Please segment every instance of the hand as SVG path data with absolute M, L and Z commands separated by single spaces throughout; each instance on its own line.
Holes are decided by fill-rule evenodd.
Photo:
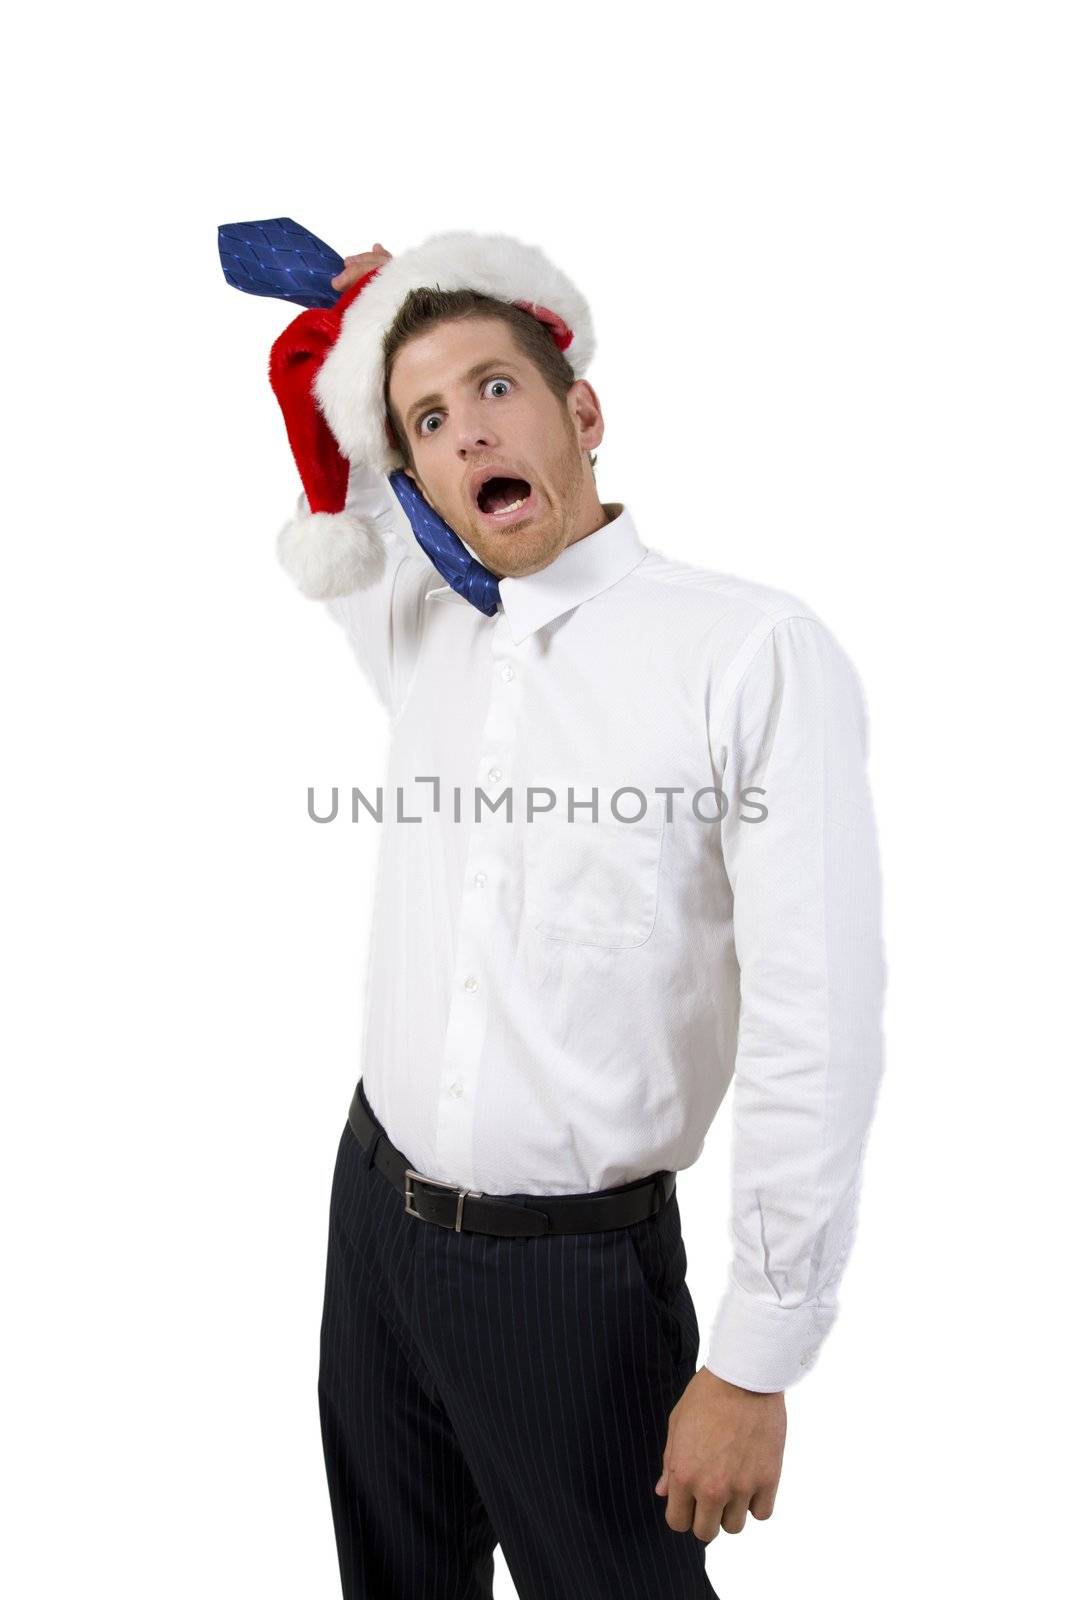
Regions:
M 675 1532 L 690 1531 L 705 1544 L 715 1538 L 720 1527 L 733 1534 L 743 1529 L 749 1509 L 757 1520 L 770 1518 L 781 1472 L 786 1430 L 784 1392 L 760 1393 L 738 1387 L 701 1366 L 670 1413 L 662 1473 L 654 1492 L 667 1497 L 665 1520 Z
M 371 250 L 344 258 L 344 269 L 331 280 L 332 287 L 339 292 L 343 292 L 369 272 L 383 265 L 386 260 L 391 259 L 391 252 L 387 251 L 378 241 Z

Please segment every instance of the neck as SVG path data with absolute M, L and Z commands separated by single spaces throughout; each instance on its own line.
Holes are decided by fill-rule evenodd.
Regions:
M 568 544 L 572 544 L 605 526 L 619 515 L 623 508 L 621 503 L 610 503 L 602 504 L 597 502 L 592 518 L 584 525 L 579 521 L 580 531 L 576 532 L 572 538 L 568 540 Z

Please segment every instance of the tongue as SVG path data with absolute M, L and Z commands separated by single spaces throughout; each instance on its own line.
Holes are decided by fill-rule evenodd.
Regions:
M 528 495 L 530 486 L 525 480 L 498 477 L 491 480 L 481 496 L 483 507 L 490 512 L 499 511 Z

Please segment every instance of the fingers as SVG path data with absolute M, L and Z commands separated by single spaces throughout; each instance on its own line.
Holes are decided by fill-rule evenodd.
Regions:
M 675 1473 L 668 1476 L 668 1498 L 665 1519 L 669 1527 L 676 1532 L 687 1532 L 693 1527 L 696 1499 L 691 1489 L 680 1480 Z
M 711 1542 L 721 1529 L 733 1535 L 744 1530 L 750 1505 L 749 1495 L 737 1493 L 726 1499 L 723 1492 L 699 1492 L 672 1477 L 669 1481 L 669 1495 L 665 1520 L 674 1531 L 681 1532 L 691 1531 L 703 1543 Z
M 724 1491 L 702 1491 L 684 1483 L 665 1471 L 655 1489 L 660 1493 L 660 1484 L 666 1483 L 668 1498 L 665 1520 L 675 1532 L 691 1531 L 701 1542 L 708 1543 L 716 1537 L 720 1529 L 734 1535 L 744 1530 L 749 1512 L 758 1520 L 766 1520 L 772 1514 L 775 1496 L 774 1489 L 761 1489 L 752 1495 L 742 1490 L 724 1498 Z
M 672 1451 L 676 1407 L 672 1409 L 668 1421 L 668 1430 L 662 1458 L 662 1470 L 655 1486 L 655 1493 L 665 1497 L 668 1493 Z
M 692 1533 L 703 1543 L 709 1543 L 719 1534 L 720 1526 L 724 1526 L 725 1507 L 721 1504 L 715 1504 L 705 1501 L 698 1501 L 692 1524 Z
M 745 1495 L 735 1495 L 728 1502 L 722 1512 L 720 1522 L 723 1530 L 732 1534 L 740 1533 L 745 1526 L 749 1505 L 749 1497 Z M 697 1537 L 704 1537 L 699 1532 Z
M 753 1517 L 759 1520 L 766 1520 L 772 1515 L 776 1494 L 777 1483 L 769 1487 L 762 1488 L 753 1496 L 749 1508 Z
M 344 269 L 331 279 L 331 286 L 339 292 L 343 292 L 367 273 L 383 265 L 385 261 L 391 259 L 391 254 L 380 242 L 376 242 L 371 250 L 352 255 L 344 256 Z

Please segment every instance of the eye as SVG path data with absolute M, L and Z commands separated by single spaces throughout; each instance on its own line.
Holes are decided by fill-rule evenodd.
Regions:
M 439 427 L 428 429 L 427 424 L 435 417 L 439 418 L 442 414 L 436 410 L 425 414 L 419 418 L 417 426 L 419 434 L 424 436 L 428 433 L 439 431 Z M 498 375 L 486 380 L 483 389 L 498 385 L 505 386 L 504 393 L 510 392 L 514 381 L 502 375 Z

